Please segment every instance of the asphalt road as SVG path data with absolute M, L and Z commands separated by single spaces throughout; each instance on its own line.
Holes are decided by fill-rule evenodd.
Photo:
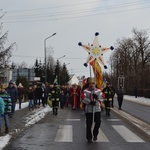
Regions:
M 63 150 L 92 150 L 90 149 L 99 150 L 131 150 L 135 149 L 140 150 L 149 150 L 150 145 L 150 141 L 148 141 L 145 135 L 127 122 L 122 118 L 117 115 L 112 111 L 110 116 L 105 116 L 104 110 L 102 113 L 102 122 L 99 136 L 97 142 L 93 143 L 87 143 L 85 136 L 85 128 L 86 130 L 85 121 L 85 116 L 83 111 L 77 110 L 73 110 L 69 109 L 63 109 L 59 110 L 58 116 L 55 116 L 50 113 L 47 115 L 40 121 L 25 131 L 16 139 L 9 144 L 5 149 L 6 150 Z M 124 102 L 124 110 L 126 105 Z
M 122 109 L 122 110 L 143 121 L 148 123 L 149 125 L 150 123 L 150 107 L 148 106 L 133 102 L 127 100 L 123 100 Z M 114 100 L 114 106 L 118 107 L 118 102 L 116 98 Z

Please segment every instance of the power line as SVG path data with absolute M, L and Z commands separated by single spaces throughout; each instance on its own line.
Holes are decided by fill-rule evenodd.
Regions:
M 81 7 L 81 5 L 85 5 L 93 3 L 95 3 L 99 2 L 100 3 L 105 2 L 105 0 L 101 1 L 96 1 L 90 2 L 78 3 L 67 5 L 62 5 L 50 7 L 43 8 L 31 9 L 22 10 L 10 11 L 6 11 L 9 12 L 12 14 L 14 12 L 19 12 L 20 15 L 20 12 L 25 12 L 23 11 L 27 12 L 40 10 L 51 9 L 55 9 L 53 8 L 57 9 L 58 7 L 58 9 L 62 7 L 62 8 L 65 7 L 70 7 L 74 6 L 72 7 L 80 5 Z M 116 4 L 114 5 L 109 6 L 111 7 L 124 5 L 131 5 L 129 6 L 140 4 L 140 3 L 143 4 L 149 2 L 147 1 L 143 2 L 143 0 L 139 1 L 132 2 L 124 3 L 117 5 Z M 106 6 L 102 6 L 102 8 L 104 7 Z M 108 7 L 107 5 L 106 7 Z
M 15 12 L 20 12 L 33 11 L 39 10 L 52 9 L 56 8 L 67 7 L 81 5 L 85 5 L 93 3 L 100 2 L 99 0 L 98 1 L 88 2 L 80 3 L 76 3 L 68 5 L 62 5 L 50 7 L 43 8 L 31 9 L 20 10 L 12 11 L 7 11 L 12 13 Z M 106 0 L 102 0 L 104 1 Z M 102 1 L 101 0 L 101 2 L 102 2 Z
M 20 57 L 33 58 L 42 58 L 43 59 L 45 57 L 37 56 L 31 56 L 17 55 L 11 55 L 14 57 Z M 66 60 L 71 59 L 71 60 L 74 59 L 86 59 L 86 58 L 72 57 L 68 57 L 66 58 L 62 58 L 64 59 L 68 59 Z M 102 57 L 105 58 L 110 58 L 108 57 Z M 58 58 L 53 58 L 56 59 Z
M 51 19 L 39 19 L 29 20 L 13 21 L 8 21 L 10 22 L 5 21 L 5 23 L 22 22 L 27 22 L 44 21 L 52 21 L 56 20 L 71 19 L 84 17 L 95 16 L 108 14 L 117 13 L 129 11 L 131 11 L 143 9 L 149 8 L 150 6 L 145 7 L 141 8 L 130 9 L 122 10 L 115 11 L 115 10 L 110 12 L 106 12 L 94 14 L 91 14 L 79 16 L 69 16 L 72 15 L 76 14 L 74 15 L 81 14 L 87 12 L 91 12 L 91 13 L 96 11 L 100 11 L 104 9 L 106 10 L 109 9 L 109 10 L 112 9 L 120 8 L 121 7 L 134 6 L 136 5 L 146 3 L 144 2 L 140 2 L 139 0 L 139 3 L 133 3 L 132 5 L 128 3 L 121 4 L 117 5 L 110 6 L 105 8 L 104 6 L 102 7 L 98 7 L 94 9 L 90 10 L 88 9 L 72 11 L 56 12 L 50 15 L 45 16 L 43 14 L 35 14 L 37 17 L 36 18 L 41 18 L 45 17 L 45 18 L 49 17 Z M 35 16 L 34 16 L 30 14 L 27 19 L 32 19 L 33 17 L 35 18 Z M 61 17 L 63 14 L 63 16 L 66 15 L 71 17 Z M 52 17 L 57 17 L 57 16 L 62 18 L 54 18 Z M 18 18 L 13 18 L 16 19 Z M 39 17 L 38 15 L 39 15 L 40 15 Z M 41 15 L 43 15 L 42 17 Z
M 139 1 L 138 3 L 136 2 L 137 3 L 133 2 L 129 3 L 124 3 L 116 5 L 117 4 L 109 6 L 105 6 L 97 7 L 91 10 L 92 9 L 83 9 L 77 10 L 71 11 L 73 10 L 69 11 L 65 11 L 53 12 L 52 14 L 46 13 L 39 14 L 35 14 L 31 15 L 33 14 L 25 15 L 20 15 L 20 14 L 19 12 L 19 16 L 6 16 L 6 18 L 14 18 L 21 17 L 19 18 L 26 17 L 32 17 L 30 18 L 35 17 L 40 17 L 38 16 L 43 17 L 46 15 L 47 17 L 47 15 L 50 16 L 50 15 L 52 16 L 56 15 L 57 17 L 57 13 L 59 15 L 67 15 L 71 13 L 72 14 L 76 14 L 77 12 L 82 13 L 92 11 L 106 10 L 109 9 L 109 10 L 111 9 L 125 7 L 129 6 L 133 6 L 146 3 L 148 2 L 143 2 Z

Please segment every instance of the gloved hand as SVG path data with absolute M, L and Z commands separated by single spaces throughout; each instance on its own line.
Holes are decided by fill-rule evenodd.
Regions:
M 98 96 L 96 94 L 92 94 L 93 98 L 94 99 L 98 99 Z
M 90 104 L 91 105 L 95 106 L 96 105 L 96 101 L 91 101 Z
M 1 114 L 1 117 L 4 117 L 4 114 Z

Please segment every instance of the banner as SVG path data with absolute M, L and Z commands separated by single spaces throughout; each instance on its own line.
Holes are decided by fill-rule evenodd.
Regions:
M 97 60 L 94 60 L 97 62 L 91 61 L 93 62 L 90 62 L 91 67 L 92 66 L 94 74 L 96 77 L 96 84 L 98 88 L 102 90 L 103 81 L 103 77 L 101 68 Z M 96 76 L 95 74 L 96 72 Z M 95 69 L 96 69 L 96 70 L 95 71 Z

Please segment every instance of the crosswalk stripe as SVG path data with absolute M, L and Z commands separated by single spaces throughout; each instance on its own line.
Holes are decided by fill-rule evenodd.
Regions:
M 97 142 L 109 142 L 109 141 L 101 129 L 99 129 L 99 133 L 97 139 L 98 137 Z
M 80 119 L 66 119 L 66 121 L 80 121 Z
M 121 119 L 107 119 L 107 121 L 121 121 Z
M 73 142 L 73 134 L 72 125 L 60 125 L 55 138 L 55 142 Z
M 131 131 L 123 125 L 112 125 L 112 126 L 122 137 L 125 141 L 130 142 L 144 142 L 144 141 Z

